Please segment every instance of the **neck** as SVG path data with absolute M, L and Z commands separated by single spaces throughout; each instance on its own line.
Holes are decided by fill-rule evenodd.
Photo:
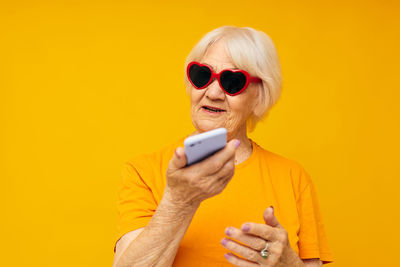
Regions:
M 235 165 L 239 164 L 249 158 L 252 153 L 253 149 L 252 144 L 250 140 L 247 136 L 247 130 L 245 126 L 243 130 L 242 128 L 238 133 L 232 135 L 228 134 L 228 141 L 233 140 L 231 139 L 236 139 L 240 140 L 240 145 L 236 151 L 235 160 Z

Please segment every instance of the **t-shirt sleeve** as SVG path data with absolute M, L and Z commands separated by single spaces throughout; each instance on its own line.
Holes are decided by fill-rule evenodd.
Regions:
M 298 200 L 298 206 L 300 223 L 299 238 L 299 255 L 301 259 L 305 259 L 318 258 L 325 263 L 333 262 L 333 256 L 329 247 L 325 230 L 316 193 L 315 187 L 307 172 L 303 173 L 306 177 L 307 183 Z
M 151 190 L 137 169 L 131 162 L 126 162 L 121 172 L 121 182 L 118 195 L 117 205 L 118 215 L 117 233 L 116 242 L 125 234 L 129 232 L 146 226 L 156 211 L 157 205 L 156 201 Z

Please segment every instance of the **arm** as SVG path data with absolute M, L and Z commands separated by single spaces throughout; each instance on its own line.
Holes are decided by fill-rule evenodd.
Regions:
M 118 241 L 114 263 L 114 267 L 137 266 L 170 266 L 173 262 L 180 243 L 198 207 L 202 201 L 218 194 L 224 189 L 234 174 L 234 165 L 235 151 L 239 144 L 236 140 L 231 140 L 226 147 L 208 158 L 198 163 L 186 167 L 186 159 L 183 148 L 178 148 L 170 162 L 166 175 L 167 183 L 163 197 L 149 223 L 143 228 L 130 232 Z
M 182 206 L 180 207 L 170 201 L 169 193 L 166 192 L 163 197 L 155 213 L 147 226 L 127 234 L 117 242 L 116 254 L 113 266 L 117 267 L 130 266 L 170 266 L 174 260 L 177 250 L 182 239 L 198 206 Z

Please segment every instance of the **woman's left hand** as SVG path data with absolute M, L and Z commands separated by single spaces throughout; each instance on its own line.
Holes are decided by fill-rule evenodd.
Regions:
M 290 246 L 287 232 L 274 216 L 273 207 L 271 206 L 264 211 L 264 219 L 267 224 L 247 223 L 243 224 L 241 229 L 230 227 L 226 228 L 225 233 L 228 237 L 223 239 L 221 242 L 224 247 L 236 254 L 240 256 L 239 257 L 231 253 L 225 254 L 225 258 L 234 265 L 239 266 L 268 266 L 272 267 L 301 266 L 305 266 L 301 259 L 297 255 Z M 260 253 L 266 246 L 267 241 L 268 243 L 268 256 L 264 259 Z

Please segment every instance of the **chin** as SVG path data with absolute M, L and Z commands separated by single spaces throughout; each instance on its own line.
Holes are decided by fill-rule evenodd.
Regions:
M 197 131 L 201 133 L 202 132 L 204 132 L 219 128 L 224 127 L 224 125 L 219 124 L 209 120 L 204 120 L 196 123 L 197 122 L 193 122 L 193 124 Z

